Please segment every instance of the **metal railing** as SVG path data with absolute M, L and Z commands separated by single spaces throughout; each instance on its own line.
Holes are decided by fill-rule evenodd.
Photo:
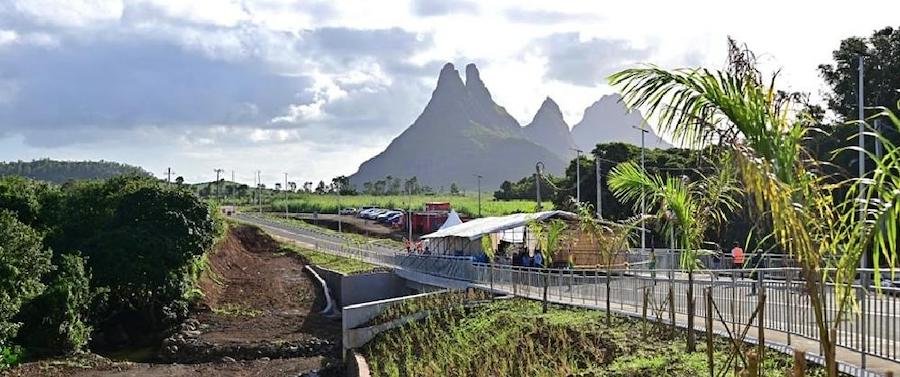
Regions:
M 692 281 L 683 271 L 672 269 L 640 269 L 596 270 L 546 269 L 477 263 L 466 257 L 412 254 L 375 244 L 355 244 L 347 239 L 331 233 L 276 223 L 264 218 L 252 216 L 254 223 L 282 232 L 330 253 L 388 267 L 399 268 L 440 277 L 464 281 L 523 297 L 542 299 L 545 284 L 550 302 L 604 308 L 608 283 L 612 309 L 629 313 L 640 313 L 646 299 L 657 305 L 657 312 L 652 316 L 667 322 L 676 314 L 683 316 L 688 313 L 688 299 L 695 300 L 696 329 L 701 330 L 706 312 L 703 293 L 708 287 L 724 321 L 733 324 L 747 323 L 759 302 L 760 293 L 764 291 L 767 297 L 764 303 L 764 328 L 787 334 L 787 344 L 791 345 L 793 335 L 817 341 L 818 331 L 804 281 L 800 277 L 800 269 L 792 267 L 745 269 L 707 269 L 695 271 Z M 872 285 L 874 270 L 860 269 L 860 283 L 853 285 L 852 290 L 856 303 L 837 326 L 837 346 L 858 352 L 864 369 L 867 356 L 875 356 L 900 363 L 900 288 L 884 286 L 877 292 Z M 836 291 L 833 284 L 823 286 L 827 320 L 830 325 L 837 317 Z M 688 297 L 688 284 L 693 284 L 693 297 Z M 667 302 L 671 285 L 674 301 Z

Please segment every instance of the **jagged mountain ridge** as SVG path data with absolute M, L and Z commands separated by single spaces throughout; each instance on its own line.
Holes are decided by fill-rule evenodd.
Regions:
M 431 98 L 418 118 L 380 153 L 361 164 L 357 172 L 350 176 L 351 182 L 357 186 L 389 176 L 402 177 L 417 177 L 419 182 L 436 188 L 454 183 L 473 189 L 476 183 L 475 175 L 483 176 L 482 187 L 495 187 L 505 180 L 518 179 L 534 172 L 534 164 L 542 160 L 549 174 L 561 174 L 578 147 L 588 154 L 598 143 L 625 142 L 640 145 L 640 134 L 630 126 L 645 123 L 639 112 L 628 112 L 618 95 L 605 96 L 586 109 L 583 119 L 570 130 L 556 102 L 547 97 L 529 124 L 524 127 L 503 108 L 494 101 L 476 66 L 472 63 L 466 66 L 464 83 L 453 63 L 446 63 L 441 70 Z M 651 131 L 646 138 L 647 147 L 671 147 Z
M 566 162 L 548 149 L 526 139 L 517 121 L 502 107 L 495 103 L 483 82 L 476 67 L 471 64 L 466 67 L 466 83 L 463 82 L 454 66 L 449 63 L 442 68 L 432 97 L 419 117 L 382 152 L 360 165 L 358 171 L 350 177 L 352 183 L 360 186 L 365 182 L 384 178 L 389 175 L 403 177 L 416 176 L 420 182 L 434 187 L 445 186 L 456 183 L 464 187 L 475 187 L 475 174 L 483 176 L 482 187 L 495 187 L 505 180 L 531 174 L 537 161 L 543 161 L 549 173 L 559 173 L 563 171 Z

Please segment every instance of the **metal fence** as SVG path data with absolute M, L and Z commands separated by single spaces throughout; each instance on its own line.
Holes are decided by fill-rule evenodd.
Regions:
M 766 295 L 764 306 L 764 329 L 784 333 L 790 346 L 793 337 L 798 336 L 813 340 L 818 339 L 818 331 L 806 287 L 798 268 L 792 267 L 746 269 L 707 269 L 696 271 L 692 280 L 685 273 L 675 269 L 622 269 L 609 272 L 602 270 L 543 269 L 476 263 L 466 257 L 411 254 L 375 244 L 357 244 L 334 233 L 279 224 L 260 217 L 253 217 L 252 222 L 289 234 L 293 238 L 312 244 L 318 249 L 379 265 L 393 267 L 481 285 L 518 296 L 542 299 L 545 285 L 549 302 L 604 308 L 607 298 L 607 283 L 609 287 L 609 300 L 613 310 L 630 314 L 641 313 L 647 300 L 651 312 L 648 316 L 668 323 L 677 315 L 682 317 L 688 314 L 688 299 L 695 301 L 695 329 L 703 330 L 703 319 L 707 314 L 703 294 L 708 288 L 724 322 L 732 324 L 748 323 L 762 293 Z M 900 288 L 886 286 L 877 291 L 873 286 L 874 270 L 859 270 L 859 283 L 852 286 L 855 302 L 838 325 L 837 346 L 858 352 L 864 369 L 867 356 L 875 356 L 900 363 L 900 300 Z M 825 284 L 824 291 L 827 323 L 832 323 L 838 317 L 835 285 Z M 675 263 L 676 253 L 669 253 L 670 263 Z M 693 298 L 686 293 L 692 283 Z M 669 301 L 670 287 L 673 300 Z

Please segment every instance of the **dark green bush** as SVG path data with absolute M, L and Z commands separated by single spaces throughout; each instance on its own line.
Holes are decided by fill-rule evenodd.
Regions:
M 82 349 L 89 339 L 98 339 L 97 346 L 144 343 L 154 340 L 158 331 L 174 323 L 186 314 L 188 306 L 185 293 L 192 287 L 189 277 L 190 266 L 212 245 L 221 227 L 207 206 L 185 188 L 170 188 L 151 178 L 134 176 L 122 176 L 103 181 L 73 181 L 59 187 L 19 178 L 0 178 L 0 210 L 7 209 L 0 225 L 0 233 L 15 236 L 0 240 L 0 348 L 15 335 L 18 326 L 11 321 L 21 309 L 18 319 L 25 324 L 17 341 L 36 353 L 61 353 Z M 55 272 L 41 278 L 50 269 L 51 263 L 56 266 Z M 42 295 L 44 284 L 49 287 Z
M 85 261 L 78 252 L 60 256 L 43 293 L 25 305 L 18 316 L 24 324 L 19 331 L 17 343 L 26 347 L 30 354 L 51 354 L 68 353 L 83 350 L 90 338 L 91 327 L 86 323 L 93 295 L 90 285 L 91 274 L 85 267 Z
M 0 208 L 0 267 L 0 348 L 6 345 L 8 340 L 16 334 L 19 324 L 13 321 L 13 317 L 24 303 L 41 293 L 44 287 L 41 281 L 41 277 L 50 270 L 50 252 L 42 247 L 40 235 L 33 229 L 19 221 L 12 212 Z
M 42 231 L 48 221 L 46 209 L 52 207 L 52 198 L 58 194 L 58 190 L 53 186 L 40 182 L 16 176 L 0 177 L 0 208 L 12 211 L 19 221 L 38 230 Z

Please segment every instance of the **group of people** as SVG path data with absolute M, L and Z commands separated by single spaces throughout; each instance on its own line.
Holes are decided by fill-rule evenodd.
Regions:
M 404 239 L 404 244 L 407 254 L 417 253 L 425 255 L 430 255 L 431 251 L 428 245 L 426 245 L 421 241 L 415 242 L 417 241 L 411 241 L 407 239 Z
M 533 255 L 530 255 L 528 251 L 523 249 L 513 254 L 512 259 L 512 266 L 530 267 L 543 268 L 545 264 L 544 258 L 540 250 L 535 250 Z

